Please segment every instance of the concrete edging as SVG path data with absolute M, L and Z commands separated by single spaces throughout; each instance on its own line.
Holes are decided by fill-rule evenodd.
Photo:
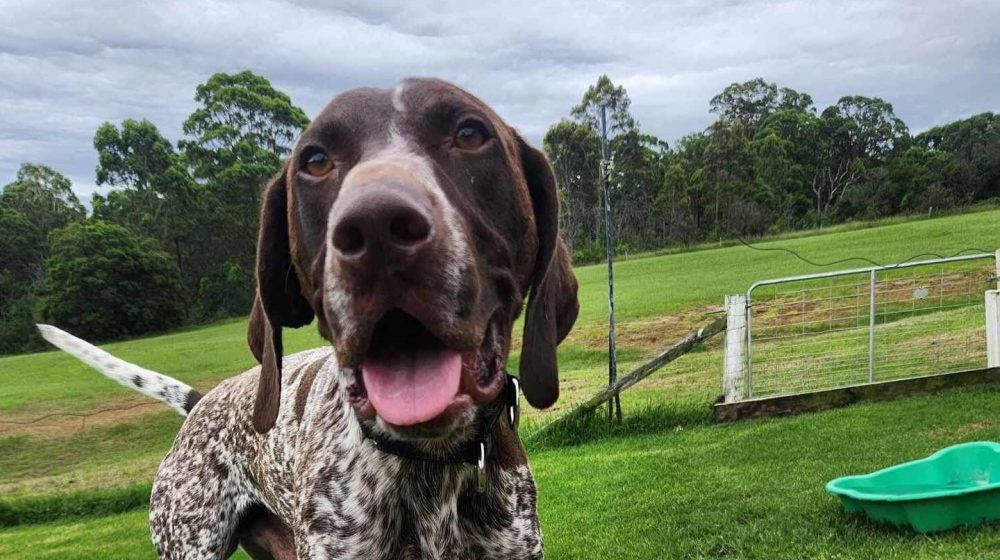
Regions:
M 718 403 L 713 406 L 714 417 L 720 421 L 736 421 L 781 416 L 787 416 L 842 407 L 859 402 L 891 400 L 900 397 L 929 394 L 952 388 L 982 385 L 1000 385 L 1000 367 L 996 367 L 943 374 L 939 374 L 852 386 L 820 391 L 754 399 L 730 403 Z

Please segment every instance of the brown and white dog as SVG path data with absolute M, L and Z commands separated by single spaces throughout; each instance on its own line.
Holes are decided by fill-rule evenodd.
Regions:
M 260 367 L 226 380 L 203 397 L 184 384 L 117 359 L 55 328 L 41 327 L 46 338 L 115 379 L 190 413 L 157 474 L 149 512 L 155 546 L 163 558 L 226 558 L 239 543 L 256 558 L 541 558 L 542 546 L 535 506 L 535 488 L 513 420 L 510 386 L 505 370 L 513 324 L 528 298 L 519 371 L 525 398 L 535 407 L 549 407 L 558 397 L 556 346 L 566 336 L 577 316 L 576 284 L 565 247 L 558 237 L 558 193 L 549 163 L 479 99 L 447 82 L 408 78 L 393 89 L 356 89 L 335 97 L 304 132 L 280 173 L 264 193 L 258 248 L 257 294 L 247 338 Z M 282 358 L 282 328 L 308 325 L 314 318 L 331 347 Z

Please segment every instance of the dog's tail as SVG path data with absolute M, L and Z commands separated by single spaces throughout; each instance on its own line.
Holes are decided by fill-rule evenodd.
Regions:
M 43 338 L 55 346 L 89 365 L 120 384 L 163 402 L 185 416 L 190 412 L 202 396 L 198 391 L 180 381 L 146 369 L 118 358 L 77 337 L 50 325 L 38 324 L 37 326 Z

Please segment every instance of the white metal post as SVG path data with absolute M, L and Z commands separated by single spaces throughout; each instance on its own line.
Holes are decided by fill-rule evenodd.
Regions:
M 869 352 L 868 375 L 868 383 L 874 382 L 875 356 L 875 339 L 876 317 L 876 270 L 872 269 L 870 272 L 869 288 L 870 292 L 869 315 Z
M 987 344 L 987 367 L 1000 367 L 1000 249 L 995 252 L 995 272 L 997 284 L 997 290 L 993 290 L 987 291 L 985 297 Z
M 997 289 L 1000 290 L 1000 248 L 995 253 L 995 277 L 997 284 Z
M 988 290 L 985 297 L 987 344 L 987 368 L 1000 367 L 1000 290 Z
M 737 402 L 743 398 L 743 387 L 745 376 L 745 349 L 747 321 L 747 301 L 745 295 L 730 295 L 725 297 L 725 305 L 727 321 L 726 328 L 723 383 L 724 403 Z

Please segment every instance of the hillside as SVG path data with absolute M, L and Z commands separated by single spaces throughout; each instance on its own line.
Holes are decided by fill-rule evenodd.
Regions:
M 821 485 L 834 476 L 877 468 L 963 440 L 1000 438 L 995 411 L 1000 409 L 1000 390 L 976 389 L 782 420 L 722 426 L 712 424 L 707 411 L 720 386 L 721 354 L 716 340 L 650 378 L 623 397 L 626 424 L 608 431 L 603 421 L 579 427 L 576 433 L 534 444 L 530 452 L 540 491 L 540 511 L 547 540 L 547 558 L 617 557 L 764 558 L 792 557 L 975 558 L 1000 550 L 1000 527 L 918 539 L 846 519 Z M 42 511 L 38 519 L 46 518 L 44 500 L 101 503 L 105 495 L 141 498 L 181 419 L 119 387 L 59 352 L 0 358 L 0 521 L 5 511 Z M 817 270 L 788 254 L 733 246 L 657 256 L 638 256 L 616 264 L 616 286 L 622 371 L 629 369 L 688 330 L 707 322 L 706 314 L 720 309 L 724 294 L 743 292 L 755 280 Z M 858 256 L 889 264 L 924 252 L 949 255 L 968 248 L 1000 249 L 1000 209 L 759 243 L 762 248 L 785 247 L 823 263 Z M 254 364 L 244 340 L 245 321 L 233 321 L 209 327 L 105 345 L 108 352 L 205 388 Z M 139 511 L 0 529 L 0 558 L 86 558 L 85 550 L 97 547 L 99 557 L 152 557 L 143 514 Z M 562 348 L 563 398 L 553 412 L 527 412 L 521 431 L 527 432 L 606 383 L 606 289 L 604 264 L 579 268 L 581 321 Z M 286 350 L 292 352 L 322 343 L 312 326 L 286 334 Z M 38 423 L 14 424 L 57 412 L 89 413 L 106 407 L 114 410 L 84 419 L 61 415 Z M 855 261 L 835 268 L 865 266 Z

